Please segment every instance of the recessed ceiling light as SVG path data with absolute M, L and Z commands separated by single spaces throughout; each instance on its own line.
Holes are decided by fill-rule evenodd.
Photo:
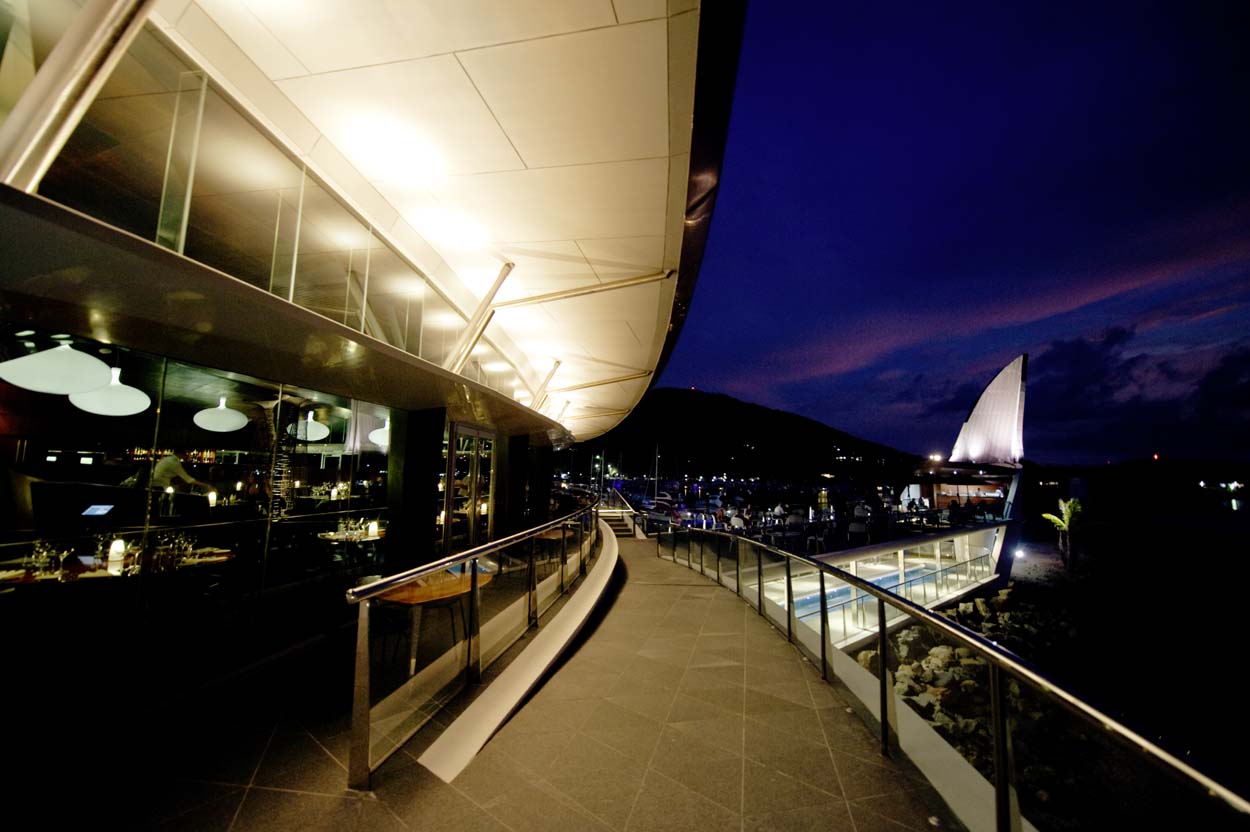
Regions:
M 15 337 L 28 337 L 35 334 L 34 330 L 27 329 L 15 333 Z
M 507 362 L 499 361 L 489 362 L 482 365 L 482 369 L 486 371 L 486 372 L 495 373 L 503 372 L 511 368 Z
M 70 339 L 72 336 L 68 334 L 56 334 L 49 337 L 55 340 L 63 340 Z

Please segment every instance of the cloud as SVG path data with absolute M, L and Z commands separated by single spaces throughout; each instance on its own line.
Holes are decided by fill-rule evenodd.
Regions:
M 1180 359 L 1131 350 L 1138 335 L 1131 329 L 1112 328 L 1099 337 L 1055 341 L 1031 363 L 1026 402 L 1026 451 L 1031 458 L 1058 461 L 1086 461 L 1147 455 L 1157 451 L 1176 457 L 1250 458 L 1250 342 L 1242 342 L 1221 355 L 1217 349 L 1199 351 Z

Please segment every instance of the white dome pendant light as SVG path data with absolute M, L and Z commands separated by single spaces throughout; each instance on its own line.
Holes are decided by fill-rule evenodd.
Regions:
M 247 416 L 239 411 L 226 407 L 226 397 L 222 396 L 219 400 L 219 405 L 215 408 L 205 408 L 194 414 L 193 419 L 196 425 L 203 429 L 214 432 L 232 432 L 245 426 L 248 421 Z
M 385 449 L 390 445 L 390 436 L 389 417 L 385 419 L 385 425 L 368 433 L 368 437 L 369 441 Z
M 306 442 L 316 442 L 326 438 L 331 431 L 328 426 L 314 420 L 314 413 L 309 410 L 306 421 L 298 421 L 288 427 L 287 432 L 298 440 Z
M 107 364 L 95 357 L 73 349 L 67 342 L 56 347 L 0 363 L 0 379 L 21 388 L 42 393 L 60 394 L 83 393 L 101 388 L 110 383 L 110 369 Z
M 111 382 L 105 386 L 91 391 L 69 394 L 69 401 L 81 410 L 98 415 L 120 417 L 141 413 L 149 407 L 151 401 L 149 396 L 140 389 L 120 383 L 120 367 L 113 367 L 111 371 L 112 377 Z

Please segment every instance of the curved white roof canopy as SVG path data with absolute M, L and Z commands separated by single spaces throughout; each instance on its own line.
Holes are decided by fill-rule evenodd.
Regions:
M 527 298 L 558 298 L 499 309 L 484 336 L 517 370 L 518 391 L 536 391 L 555 367 L 541 401 L 529 403 L 585 440 L 612 428 L 642 398 L 665 345 L 677 281 L 671 277 L 563 299 L 559 294 L 628 279 L 672 274 L 680 266 L 689 171 L 699 12 L 698 0 L 526 0 L 439 0 L 275 3 L 264 0 L 164 0 L 152 15 L 153 23 L 191 55 L 302 161 L 326 180 L 433 281 L 468 319 L 506 261 L 516 264 L 495 300 L 514 304 Z
M 950 462 L 968 462 L 984 464 L 1019 464 L 1023 456 L 1023 423 L 1025 388 L 1027 377 L 1027 354 L 1022 354 L 1001 370 L 985 389 L 962 426 L 949 459 Z

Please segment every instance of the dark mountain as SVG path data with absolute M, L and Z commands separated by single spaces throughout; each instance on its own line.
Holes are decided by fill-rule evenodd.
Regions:
M 650 391 L 630 415 L 608 434 L 575 447 L 574 452 L 579 459 L 603 451 L 608 462 L 629 476 L 647 476 L 654 472 L 656 449 L 659 445 L 661 477 L 679 478 L 684 474 L 709 476 L 750 477 L 796 483 L 810 481 L 828 473 L 884 482 L 891 480 L 895 471 L 912 472 L 920 458 L 857 437 L 803 416 L 737 400 L 727 395 L 677 388 L 657 388 Z M 576 470 L 584 467 L 579 461 L 572 466 Z

